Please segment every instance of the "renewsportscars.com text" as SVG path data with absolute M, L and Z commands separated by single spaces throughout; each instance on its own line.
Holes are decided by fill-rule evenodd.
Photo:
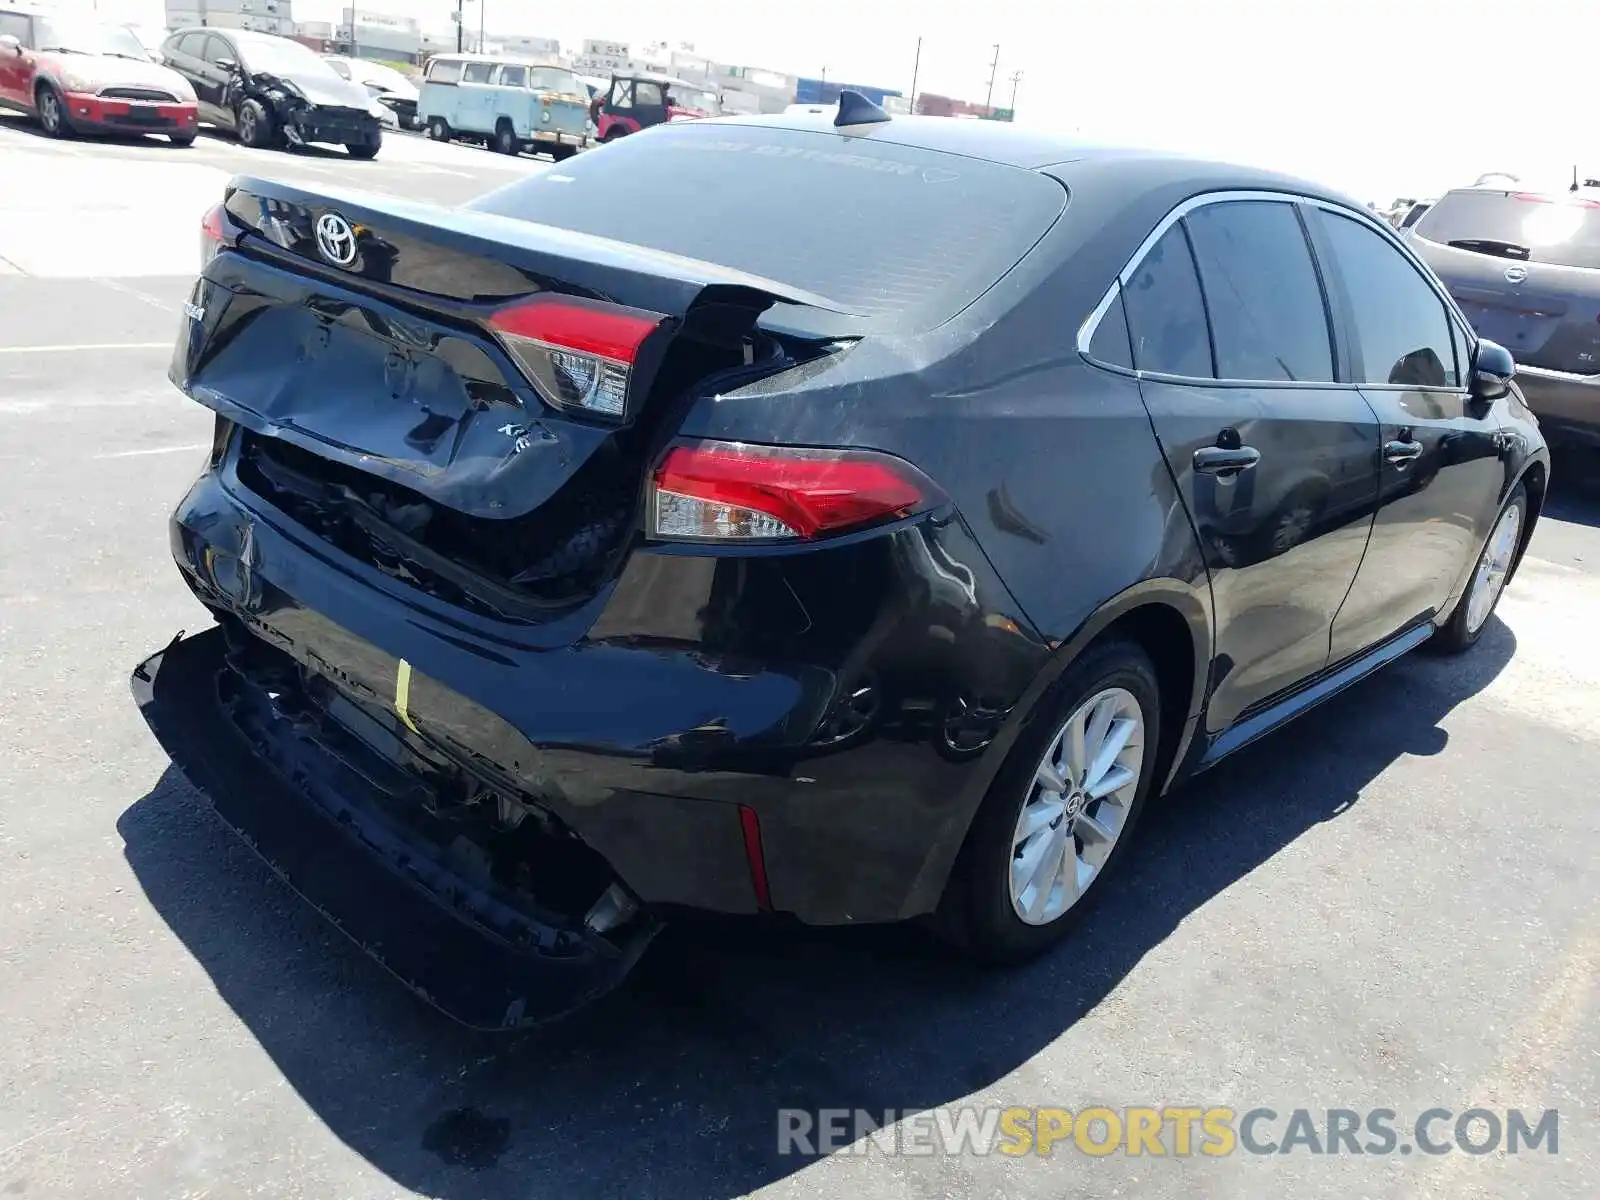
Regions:
M 1061 1153 L 1166 1157 L 1253 1155 L 1335 1155 L 1559 1153 L 1559 1110 L 1430 1108 L 1408 1119 L 1393 1109 L 1271 1109 L 1166 1105 L 1128 1108 L 989 1107 L 919 1110 L 782 1109 L 778 1111 L 777 1132 L 779 1154 L 1002 1155 L 1016 1156 Z

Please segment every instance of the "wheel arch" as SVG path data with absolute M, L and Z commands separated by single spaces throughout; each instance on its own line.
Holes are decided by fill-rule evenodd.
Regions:
M 1512 492 L 1519 482 L 1525 489 L 1527 495 L 1529 511 L 1527 519 L 1523 523 L 1515 558 L 1506 580 L 1508 585 L 1514 578 L 1533 535 L 1535 526 L 1542 512 L 1549 484 L 1549 460 L 1543 457 L 1532 457 L 1510 487 Z
M 904 916 L 928 911 L 943 893 L 961 850 L 969 838 L 977 813 L 1020 737 L 1041 714 L 1041 702 L 1068 668 L 1093 646 L 1118 637 L 1134 642 L 1147 654 L 1155 668 L 1162 695 L 1162 736 L 1156 774 L 1159 795 L 1171 786 L 1186 761 L 1209 681 L 1213 640 L 1209 590 L 1204 580 L 1197 586 L 1172 578 L 1151 578 L 1135 584 L 1100 604 L 1069 637 L 1051 644 L 1050 653 L 988 749 L 987 769 L 976 773 L 964 805 L 964 822 L 939 842 L 923 867 Z

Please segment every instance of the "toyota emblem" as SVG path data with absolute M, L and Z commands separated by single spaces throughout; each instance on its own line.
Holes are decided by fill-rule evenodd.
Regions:
M 326 261 L 340 268 L 351 268 L 357 260 L 357 240 L 355 232 L 350 223 L 337 213 L 330 212 L 322 215 L 316 222 L 315 235 L 318 251 Z
M 1520 265 L 1513 265 L 1505 269 L 1504 276 L 1507 281 L 1514 284 L 1519 284 L 1525 280 L 1527 276 L 1527 269 Z

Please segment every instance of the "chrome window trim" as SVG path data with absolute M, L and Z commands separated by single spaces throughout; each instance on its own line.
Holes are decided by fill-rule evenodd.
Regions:
M 1262 380 L 1184 376 L 1150 371 L 1130 370 L 1091 357 L 1088 349 L 1098 326 L 1120 290 L 1126 286 L 1154 246 L 1186 215 L 1209 205 L 1232 202 L 1270 202 L 1310 206 L 1357 221 L 1386 237 L 1390 244 L 1399 249 L 1444 306 L 1448 321 L 1458 322 L 1470 346 L 1478 339 L 1453 298 L 1436 280 L 1429 268 L 1388 226 L 1362 210 L 1298 192 L 1251 189 L 1234 189 L 1201 193 L 1178 204 L 1144 238 L 1079 329 L 1076 344 L 1077 353 L 1088 362 L 1101 369 L 1167 383 L 1232 386 L 1336 389 L 1358 387 L 1389 391 L 1415 391 L 1460 394 L 1468 391 L 1465 385 L 1437 387 L 1326 381 Z M 1315 262 L 1315 248 L 1308 243 L 1308 252 Z

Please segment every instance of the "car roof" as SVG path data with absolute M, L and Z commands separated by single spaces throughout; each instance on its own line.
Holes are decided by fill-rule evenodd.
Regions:
M 430 57 L 429 62 L 444 61 L 470 62 L 505 63 L 564 70 L 573 70 L 558 62 L 533 57 L 481 54 L 466 52 L 439 53 Z
M 1008 122 L 984 120 L 958 121 L 943 117 L 902 115 L 876 124 L 852 126 L 845 135 L 988 161 L 1029 170 L 1044 170 L 1070 185 L 1073 175 L 1104 174 L 1106 170 L 1135 169 L 1143 185 L 1153 188 L 1192 182 L 1196 191 L 1228 189 L 1292 192 L 1367 212 L 1365 206 L 1324 185 L 1268 170 L 1149 149 L 1094 143 L 1043 130 L 1018 127 Z M 820 112 L 787 112 L 768 116 L 726 116 L 696 124 L 765 127 L 827 133 L 842 133 L 833 126 L 838 107 L 830 105 Z

